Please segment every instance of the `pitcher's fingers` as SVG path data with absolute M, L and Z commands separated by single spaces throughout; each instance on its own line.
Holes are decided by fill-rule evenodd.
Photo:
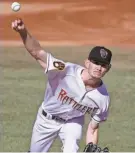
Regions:
M 17 32 L 18 30 L 18 26 L 15 25 L 15 22 L 12 22 L 12 29 L 16 30 Z
M 18 30 L 22 30 L 22 26 L 18 26 Z
M 18 25 L 18 23 L 16 19 L 14 22 L 15 27 L 19 26 Z
M 21 20 L 19 19 L 17 19 L 18 24 L 22 23 L 21 22 Z
M 13 21 L 12 23 L 12 29 L 16 28 L 15 27 L 15 25 Z
M 23 25 L 23 21 L 20 19 L 16 20 L 18 21 L 18 25 Z

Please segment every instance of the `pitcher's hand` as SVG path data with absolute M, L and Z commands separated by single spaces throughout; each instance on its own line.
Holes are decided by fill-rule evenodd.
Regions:
M 21 19 L 17 19 L 13 21 L 11 27 L 12 25 L 12 29 L 16 30 L 15 31 L 20 33 L 26 30 L 25 27 L 25 26 L 22 20 Z

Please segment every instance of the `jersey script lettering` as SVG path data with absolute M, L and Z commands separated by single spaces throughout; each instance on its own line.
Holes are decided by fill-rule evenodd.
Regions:
M 91 108 L 87 106 L 82 105 L 77 102 L 72 98 L 70 98 L 67 94 L 67 92 L 63 89 L 62 88 L 59 94 L 57 99 L 61 101 L 64 105 L 65 102 L 67 104 L 72 105 L 73 108 L 82 112 L 83 113 L 88 113 L 88 114 L 92 113 L 95 109 L 96 108 Z

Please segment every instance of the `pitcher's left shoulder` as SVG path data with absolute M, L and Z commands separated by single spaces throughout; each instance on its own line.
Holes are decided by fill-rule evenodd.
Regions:
M 109 94 L 106 87 L 104 83 L 103 82 L 101 86 L 97 88 L 97 91 L 103 96 L 107 96 L 108 98 Z

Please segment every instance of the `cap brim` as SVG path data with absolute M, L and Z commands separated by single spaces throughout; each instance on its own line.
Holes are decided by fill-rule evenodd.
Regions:
M 92 60 L 105 64 L 110 64 L 110 62 L 100 59 L 96 58 L 90 58 L 90 60 Z

